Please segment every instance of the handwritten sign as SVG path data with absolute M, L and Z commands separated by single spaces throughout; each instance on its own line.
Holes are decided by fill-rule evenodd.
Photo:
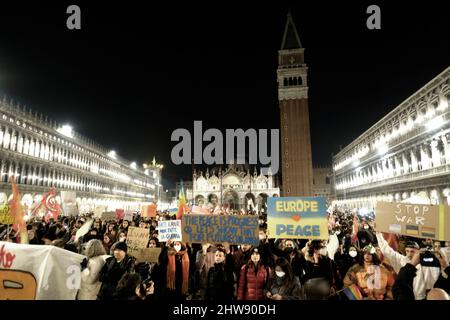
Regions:
M 104 221 L 116 221 L 116 212 L 112 212 L 113 211 L 109 212 L 103 212 L 101 216 L 101 219 Z
M 270 197 L 267 202 L 268 208 L 268 233 L 270 238 L 293 239 L 291 238 L 304 239 L 329 239 L 328 226 L 328 221 L 326 209 L 325 199 L 318 197 Z
M 167 220 L 165 221 L 159 221 L 158 224 L 158 240 L 161 242 L 165 242 L 169 240 L 176 241 L 182 241 L 182 236 L 181 227 L 182 225 L 181 220 Z
M 146 249 L 141 249 L 137 252 L 135 254 L 136 259 L 140 262 L 157 263 L 158 261 L 159 256 L 161 252 L 161 248 L 144 248 Z
M 0 208 L 0 224 L 4 224 L 7 225 L 12 224 L 14 223 L 14 219 L 11 214 L 11 211 L 9 205 L 1 205 Z
M 375 213 L 375 221 L 377 231 L 390 233 L 394 233 L 422 238 L 429 238 L 442 241 L 450 241 L 450 207 L 442 205 L 421 205 L 393 202 L 394 203 L 384 202 L 377 202 Z
M 123 220 L 132 221 L 133 219 L 133 212 L 131 211 L 127 211 L 124 213 Z
M 244 244 L 259 245 L 259 239 L 258 235 L 259 231 L 259 227 L 258 216 L 217 215 L 204 215 L 189 214 L 183 215 L 182 224 L 182 231 L 183 241 L 191 243 L 220 243 L 227 242 L 230 244 Z
M 144 228 L 130 227 L 129 226 L 128 230 L 126 242 L 128 247 L 128 254 L 135 256 L 135 254 L 139 254 L 140 250 L 146 248 L 149 240 L 149 229 Z

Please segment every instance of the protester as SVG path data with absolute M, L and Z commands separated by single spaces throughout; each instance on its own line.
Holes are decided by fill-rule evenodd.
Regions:
M 263 264 L 258 248 L 253 248 L 251 258 L 247 264 L 242 267 L 237 290 L 237 300 L 264 300 L 264 293 L 267 288 L 268 283 L 270 279 L 271 274 L 271 270 Z
M 214 266 L 215 262 L 215 254 L 217 250 L 216 246 L 206 243 L 202 245 L 202 249 L 197 252 L 196 257 L 196 269 L 197 281 L 198 285 L 196 297 L 198 299 L 204 299 L 207 286 L 208 279 L 208 275 L 210 268 Z
M 94 300 L 96 299 L 101 287 L 101 283 L 99 280 L 100 272 L 102 269 L 108 256 L 101 242 L 97 239 L 93 239 L 88 242 L 86 246 L 84 254 L 88 257 L 82 262 L 81 283 L 77 298 L 79 300 Z
M 291 266 L 288 261 L 284 258 L 279 258 L 276 260 L 274 273 L 271 278 L 268 285 L 268 289 L 265 294 L 268 299 L 273 300 L 299 300 L 301 297 L 301 285 L 299 279 L 295 276 Z
M 134 272 L 135 258 L 127 254 L 127 245 L 123 242 L 118 242 L 114 249 L 114 256 L 107 259 L 103 267 L 100 272 L 100 276 L 99 279 L 102 284 L 100 291 L 98 296 L 100 300 L 113 300 L 115 291 L 118 284 L 120 280 L 124 274 Z
M 211 267 L 208 272 L 206 292 L 205 295 L 205 299 L 209 301 L 218 301 L 222 302 L 231 301 L 234 295 L 234 278 L 233 271 L 232 256 L 226 252 L 225 248 L 219 246 L 215 253 L 215 261 L 214 266 Z

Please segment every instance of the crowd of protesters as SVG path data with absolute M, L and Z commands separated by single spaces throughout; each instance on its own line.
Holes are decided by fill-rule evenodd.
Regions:
M 243 300 L 340 300 L 357 299 L 380 300 L 449 300 L 450 286 L 450 243 L 402 236 L 383 234 L 375 230 L 372 216 L 360 216 L 358 220 L 353 212 L 336 210 L 329 215 L 333 222 L 329 227 L 329 240 L 287 239 L 269 239 L 267 233 L 266 215 L 260 215 L 259 246 L 233 245 L 226 243 L 193 244 L 169 241 L 164 243 L 158 241 L 157 221 L 175 219 L 168 213 L 158 213 L 155 218 L 141 218 L 137 212 L 132 220 L 106 221 L 95 219 L 87 233 L 75 241 L 76 232 L 91 218 L 92 214 L 75 217 L 61 217 L 57 220 L 35 219 L 27 225 L 29 245 L 52 245 L 87 256 L 81 264 L 81 285 L 77 296 L 78 300 L 152 300 L 159 299 L 224 301 Z M 161 251 L 157 263 L 143 262 L 128 254 L 127 233 L 130 226 L 150 229 L 149 248 L 160 247 Z M 0 225 L 0 240 L 16 242 L 16 234 L 5 225 Z

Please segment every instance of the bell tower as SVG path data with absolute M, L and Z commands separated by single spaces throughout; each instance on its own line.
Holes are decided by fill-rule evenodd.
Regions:
M 310 130 L 308 99 L 308 89 L 307 74 L 308 68 L 304 61 L 304 49 L 301 44 L 291 13 L 289 11 L 287 18 L 282 41 L 281 48 L 278 53 L 278 67 L 277 71 L 278 91 L 281 125 L 280 129 L 281 133 L 282 171 L 282 196 L 312 196 L 313 175 Z

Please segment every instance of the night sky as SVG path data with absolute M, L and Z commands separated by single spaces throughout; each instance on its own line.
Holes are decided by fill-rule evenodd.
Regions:
M 192 2 L 144 5 L 144 1 L 111 2 L 107 1 L 60 1 L 52 5 L 41 0 L 38 5 L 14 0 L 14 4 L 0 3 L 0 92 L 61 123 L 69 123 L 78 131 L 128 159 L 140 163 L 155 158 L 165 165 L 164 182 L 190 178 L 191 165 L 176 166 L 171 163 L 170 152 L 175 143 L 170 141 L 171 132 L 177 128 L 186 128 L 193 133 L 193 120 L 202 120 L 204 129 L 211 128 L 279 128 L 276 74 L 278 49 L 280 48 L 287 11 L 290 6 L 305 52 L 305 60 L 309 67 L 309 101 L 314 165 L 331 165 L 331 155 L 349 143 L 396 106 L 450 65 L 449 17 L 443 1 L 428 1 L 420 4 L 409 1 L 395 1 L 396 5 L 377 1 L 300 2 L 256 1 L 243 5 L 243 1 L 217 1 L 201 4 Z M 66 29 L 66 7 L 71 4 L 80 4 L 82 15 L 82 30 L 74 31 Z M 371 4 L 380 4 L 383 29 L 374 31 L 366 29 L 366 7 Z

